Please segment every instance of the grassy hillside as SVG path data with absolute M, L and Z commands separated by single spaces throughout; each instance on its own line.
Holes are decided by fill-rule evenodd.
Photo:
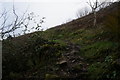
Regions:
M 97 14 L 97 27 L 93 27 L 93 15 L 92 13 L 76 20 L 74 20 L 65 24 L 61 25 L 55 27 L 42 32 L 37 32 L 25 35 L 10 39 L 7 39 L 3 41 L 3 80 L 14 79 L 16 80 L 21 79 L 34 79 L 57 80 L 61 80 L 65 79 L 69 80 L 105 80 L 103 79 L 110 80 L 119 80 L 120 78 L 120 49 L 119 51 L 120 45 L 120 32 L 119 28 L 120 24 L 119 25 L 120 15 L 119 7 L 120 1 L 119 3 L 115 3 L 108 7 L 100 10 Z

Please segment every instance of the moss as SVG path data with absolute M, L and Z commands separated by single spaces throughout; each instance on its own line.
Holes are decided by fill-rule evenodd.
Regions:
M 52 80 L 50 79 L 55 80 L 56 78 L 60 78 L 59 77 L 58 75 L 50 74 L 46 74 L 45 76 L 45 80 Z

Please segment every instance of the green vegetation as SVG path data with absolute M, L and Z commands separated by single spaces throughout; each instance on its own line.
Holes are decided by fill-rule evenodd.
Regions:
M 62 27 L 54 28 L 50 29 L 43 32 L 37 32 L 30 34 L 21 36 L 17 38 L 3 40 L 3 79 L 7 80 L 8 79 L 16 79 L 25 78 L 29 79 L 33 78 L 51 80 L 58 79 L 56 80 L 61 80 L 67 78 L 71 78 L 85 80 L 119 80 L 120 78 L 120 43 L 119 32 L 115 26 L 117 26 L 117 25 L 116 21 L 112 23 L 109 24 L 109 22 L 106 24 L 98 24 L 99 27 L 95 28 L 90 27 L 86 27 L 75 29 L 74 29 L 73 25 L 68 25 L 68 23 L 65 25 L 60 26 Z M 76 24 L 78 23 L 76 19 Z M 109 25 L 108 27 L 107 25 L 108 23 Z M 119 23 L 118 26 L 120 26 Z M 118 18 L 113 18 L 116 19 Z
M 52 69 L 53 64 L 55 64 L 57 60 L 61 55 L 61 53 L 63 53 L 65 49 L 64 46 L 58 43 L 55 43 L 51 41 L 52 42 L 42 39 L 41 37 L 34 35 L 32 35 L 27 41 L 26 43 L 25 41 L 25 46 L 19 46 L 19 42 L 18 44 L 13 44 L 15 43 L 10 40 L 9 39 L 4 41 L 3 44 L 3 79 L 4 77 L 8 79 L 9 78 L 22 78 L 24 76 L 28 76 L 26 77 L 33 76 L 37 77 L 39 75 L 35 75 L 40 73 L 43 78 L 43 74 L 44 76 L 46 72 L 50 72 L 49 71 L 50 66 Z M 37 72 L 36 70 L 37 68 Z M 11 46 L 8 46 L 9 45 Z M 41 73 L 42 72 L 44 73 Z
M 91 80 L 111 79 L 118 80 L 120 75 L 119 76 L 120 70 L 117 68 L 120 67 L 120 64 L 116 61 L 118 60 L 120 56 L 119 51 L 120 53 L 119 47 L 120 49 L 120 44 L 118 38 L 116 40 L 116 36 L 110 35 L 112 34 L 101 26 L 100 28 L 93 29 L 85 28 L 87 29 L 83 28 L 78 30 L 74 32 L 64 33 L 61 32 L 62 35 L 63 33 L 63 37 L 59 38 L 54 38 L 57 40 L 69 41 L 70 43 L 79 44 L 81 47 L 81 49 L 79 53 L 80 53 L 79 55 L 85 58 L 85 61 L 90 65 L 87 68 L 88 72 L 86 73 L 90 75 L 85 75 L 89 77 L 87 78 Z M 78 70 L 79 66 L 79 65 L 78 65 L 74 67 L 76 69 L 77 68 Z

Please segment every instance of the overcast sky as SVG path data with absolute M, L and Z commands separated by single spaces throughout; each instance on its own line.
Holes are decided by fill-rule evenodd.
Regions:
M 84 8 L 86 8 L 90 10 L 90 9 L 87 3 L 85 3 L 89 0 L 0 0 L 0 14 L 4 8 L 5 9 L 9 11 L 13 10 L 12 9 L 13 3 L 14 2 L 15 7 L 16 11 L 18 14 L 19 15 L 25 12 L 25 11 L 28 7 L 28 12 L 34 12 L 35 14 L 40 16 L 40 18 L 45 17 L 46 17 L 45 22 L 42 26 L 45 28 L 43 29 L 47 29 L 53 27 L 57 25 L 59 25 L 71 20 L 76 19 L 76 14 L 78 10 L 84 10 Z M 12 21 L 11 19 L 13 18 L 9 18 L 10 21 Z M 101 1 L 103 0 L 99 0 Z M 31 26 L 33 26 L 32 24 Z M 9 14 L 10 16 L 10 13 Z
M 16 12 L 20 13 L 24 12 L 28 7 L 29 12 L 34 12 L 35 14 L 40 16 L 41 17 L 46 17 L 46 18 L 45 22 L 43 26 L 46 28 L 55 27 L 53 26 L 59 25 L 66 22 L 67 21 L 71 20 L 76 18 L 76 12 L 80 9 L 81 9 L 87 5 L 86 2 L 88 0 L 14 0 L 14 1 Z M 1 9 L 0 10 L 4 9 L 8 10 L 12 10 L 13 0 L 1 0 L 0 8 L 3 8 Z

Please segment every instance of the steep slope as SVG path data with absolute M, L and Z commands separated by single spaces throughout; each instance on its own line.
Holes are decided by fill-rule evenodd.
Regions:
M 120 49 L 119 51 L 120 46 L 119 35 L 113 34 L 117 32 L 111 31 L 110 31 L 105 27 L 107 22 L 106 17 L 107 19 L 108 14 L 116 13 L 120 12 L 118 10 L 120 2 L 119 3 L 115 3 L 108 7 L 100 10 L 97 14 L 97 28 L 94 28 L 92 24 L 93 24 L 93 15 L 92 13 L 79 19 L 71 21 L 71 22 L 49 29 L 43 32 L 37 32 L 25 35 L 10 39 L 7 39 L 3 41 L 3 80 L 14 79 L 16 80 L 21 79 L 35 79 L 60 80 L 65 80 L 63 79 L 72 80 L 105 80 L 103 79 L 112 80 L 119 80 L 120 78 L 120 68 L 119 70 L 120 64 Z M 114 23 L 112 29 L 114 29 L 116 23 Z M 111 20 L 114 20 L 113 16 Z M 120 28 L 118 27 L 117 31 Z M 119 20 L 119 18 L 116 19 Z
M 75 29 L 76 30 L 84 27 L 84 28 L 88 27 L 92 27 L 93 25 L 93 19 L 94 15 L 91 13 L 87 15 L 77 19 L 64 24 L 51 28 L 52 29 L 59 29 L 66 28 L 74 30 Z M 104 20 L 107 16 L 108 15 L 112 13 L 120 11 L 119 10 L 119 6 L 118 8 L 119 4 L 120 3 L 114 3 L 109 6 L 105 8 L 100 8 L 102 9 L 98 11 L 97 14 L 97 23 L 98 25 L 104 22 Z

